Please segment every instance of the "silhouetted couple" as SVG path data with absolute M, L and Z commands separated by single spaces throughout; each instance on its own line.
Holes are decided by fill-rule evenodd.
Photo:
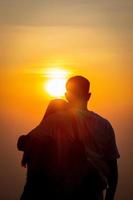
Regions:
M 27 167 L 27 178 L 23 193 L 20 200 L 35 200 L 50 199 L 69 200 L 74 199 L 103 200 L 103 190 L 107 191 L 106 192 L 105 200 L 113 200 L 116 189 L 118 176 L 117 163 L 117 158 L 119 158 L 119 154 L 117 148 L 113 129 L 110 123 L 105 119 L 93 112 L 87 109 L 87 102 L 89 101 L 91 94 L 89 91 L 90 87 L 89 81 L 85 78 L 81 76 L 74 76 L 67 81 L 66 88 L 66 98 L 68 102 L 60 99 L 52 100 L 49 104 L 45 114 L 40 124 L 27 135 L 20 136 L 17 145 L 19 150 L 24 151 L 22 161 L 23 166 Z

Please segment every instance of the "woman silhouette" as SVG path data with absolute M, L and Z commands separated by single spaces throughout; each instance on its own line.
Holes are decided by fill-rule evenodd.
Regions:
M 69 105 L 65 100 L 59 99 L 53 99 L 55 100 L 51 100 L 48 106 L 44 116 L 39 125 L 26 135 L 23 135 L 18 138 L 17 147 L 19 151 L 24 151 L 23 155 L 22 160 L 21 162 L 22 166 L 27 167 L 27 178 L 23 193 L 21 197 L 21 200 L 25 200 L 42 199 L 41 196 L 45 194 L 45 198 L 48 194 L 49 195 L 49 199 L 52 198 L 55 190 L 55 183 L 54 186 L 47 175 L 50 174 L 54 173 L 55 167 L 57 163 L 56 158 L 56 149 L 55 142 L 51 140 L 51 137 L 47 136 L 41 141 L 39 136 L 43 131 L 43 125 L 48 117 L 56 112 L 64 111 L 69 109 Z M 42 172 L 40 168 L 40 166 L 45 165 L 44 167 L 46 172 L 42 179 Z M 30 141 L 33 135 L 37 136 L 36 137 L 36 140 L 32 141 L 33 142 Z M 43 165 L 42 162 L 42 158 L 43 157 Z M 54 191 L 52 195 L 52 192 L 49 191 Z M 42 156 L 42 152 L 43 152 L 43 156 Z M 53 158 L 54 155 L 54 160 Z M 53 168 L 54 165 L 54 170 Z

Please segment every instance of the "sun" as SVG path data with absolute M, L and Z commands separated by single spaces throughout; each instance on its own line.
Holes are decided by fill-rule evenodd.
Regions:
M 52 80 L 48 80 L 46 84 L 46 90 L 49 95 L 55 97 L 60 97 L 64 96 L 65 92 L 65 88 L 66 80 L 64 79 L 50 79 Z
M 64 96 L 66 90 L 65 87 L 67 79 L 68 72 L 66 70 L 62 69 L 50 69 L 46 74 L 48 79 L 46 83 L 44 88 L 47 93 L 51 96 L 54 97 L 59 98 Z

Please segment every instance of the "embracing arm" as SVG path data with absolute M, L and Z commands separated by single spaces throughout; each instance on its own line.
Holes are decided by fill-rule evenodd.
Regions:
M 118 178 L 118 170 L 117 163 L 117 159 L 112 160 L 108 161 L 108 164 L 110 169 L 110 173 L 108 177 L 108 187 L 106 193 L 105 200 L 114 200 L 114 198 L 117 186 Z
M 17 149 L 20 151 L 24 151 L 26 147 L 26 144 L 28 146 L 29 139 L 33 137 L 31 136 L 38 134 L 38 133 L 40 130 L 41 125 L 40 127 L 40 125 L 31 130 L 28 134 L 24 135 L 22 135 L 18 138 L 17 145 Z
M 27 139 L 27 135 L 22 135 L 18 138 L 17 145 L 17 149 L 20 151 L 24 151 L 25 147 L 26 139 Z

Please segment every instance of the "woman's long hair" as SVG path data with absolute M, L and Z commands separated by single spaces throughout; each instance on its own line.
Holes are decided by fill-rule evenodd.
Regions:
M 48 116 L 57 112 L 64 111 L 69 109 L 69 105 L 65 100 L 61 99 L 53 99 L 55 100 L 51 100 L 47 108 L 44 116 L 41 122 L 42 124 L 44 122 L 45 118 L 49 117 Z

